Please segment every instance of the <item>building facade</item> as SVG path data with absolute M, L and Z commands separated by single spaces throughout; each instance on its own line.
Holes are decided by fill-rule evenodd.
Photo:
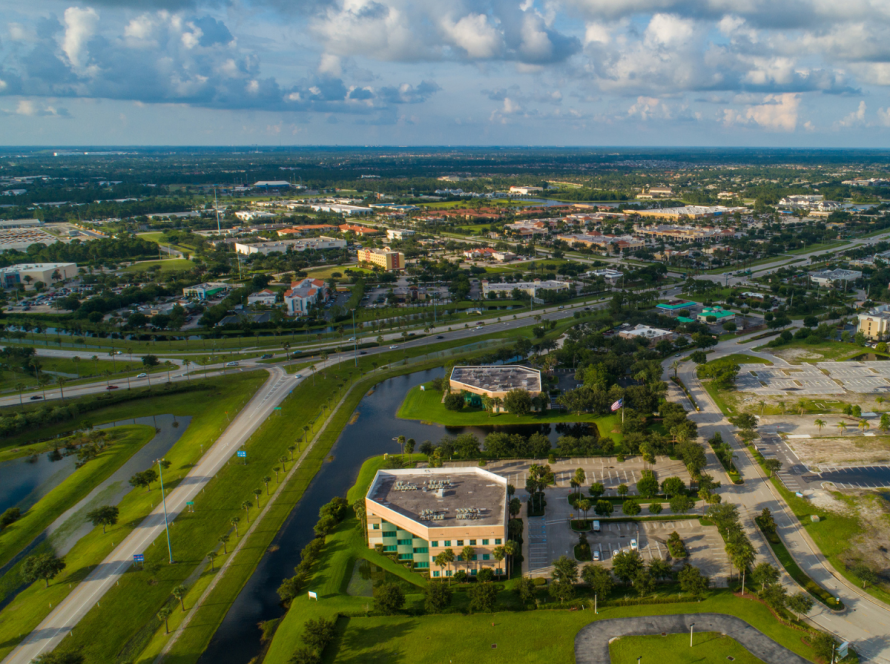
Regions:
M 0 269 L 0 283 L 5 288 L 14 287 L 21 283 L 30 284 L 41 282 L 48 285 L 58 281 L 63 281 L 77 276 L 78 270 L 76 263 L 39 263 L 37 264 L 19 264 Z
M 395 270 L 400 270 L 405 268 L 405 258 L 403 253 L 384 249 L 380 249 L 369 248 L 357 250 L 357 258 L 359 263 L 365 263 L 378 266 L 388 271 Z
M 432 578 L 450 577 L 458 570 L 465 570 L 472 577 L 481 569 L 488 568 L 497 573 L 503 573 L 504 563 L 494 558 L 494 547 L 502 546 L 507 540 L 508 501 L 506 479 L 479 467 L 378 470 L 365 498 L 367 530 L 369 546 L 396 558 L 398 562 L 409 565 L 416 571 L 429 573 Z M 456 559 L 452 565 L 440 567 L 435 564 L 436 555 L 448 549 L 454 552 Z M 472 558 L 462 560 L 462 550 L 468 546 L 473 548 Z
M 890 305 L 885 304 L 873 308 L 867 312 L 858 315 L 858 331 L 865 335 L 865 337 L 871 340 L 884 340 L 890 337 Z

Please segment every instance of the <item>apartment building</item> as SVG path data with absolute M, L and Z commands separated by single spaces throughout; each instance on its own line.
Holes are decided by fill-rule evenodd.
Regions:
M 405 268 L 405 257 L 403 253 L 386 249 L 365 248 L 357 250 L 357 259 L 359 263 L 364 263 L 380 267 L 387 271 L 400 270 Z

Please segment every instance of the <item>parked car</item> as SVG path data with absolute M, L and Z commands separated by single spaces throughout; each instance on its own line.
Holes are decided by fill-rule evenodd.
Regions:
M 637 550 L 638 546 L 637 541 L 636 539 L 631 539 L 630 544 L 631 551 L 632 550 Z
M 226 367 L 234 367 L 239 366 L 239 361 L 231 361 L 225 364 Z
M 593 561 L 598 563 L 601 559 L 600 551 L 598 550 L 594 550 L 592 551 Z
M 274 355 L 270 354 L 264 354 L 259 358 L 262 359 L 272 359 Z
M 302 374 L 296 374 L 295 378 L 297 379 L 301 379 L 303 377 Z

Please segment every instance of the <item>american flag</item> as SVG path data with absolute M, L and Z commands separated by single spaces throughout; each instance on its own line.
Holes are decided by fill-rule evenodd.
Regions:
M 614 412 L 622 408 L 623 406 L 623 398 L 618 400 L 611 405 L 611 411 Z

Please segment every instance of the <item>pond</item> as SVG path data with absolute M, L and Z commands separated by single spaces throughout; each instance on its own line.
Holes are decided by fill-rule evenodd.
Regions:
M 439 368 L 389 379 L 377 385 L 376 389 L 362 399 L 357 409 L 358 417 L 345 428 L 330 452 L 327 463 L 323 465 L 275 537 L 271 545 L 229 610 L 208 647 L 199 660 L 199 664 L 247 664 L 261 652 L 259 623 L 282 617 L 285 611 L 280 605 L 276 591 L 284 578 L 293 576 L 295 567 L 299 562 L 299 552 L 314 538 L 313 527 L 318 519 L 319 509 L 336 496 L 345 496 L 348 489 L 354 484 L 362 464 L 369 457 L 386 453 L 397 453 L 400 449 L 394 438 L 400 435 L 415 439 L 419 445 L 424 440 L 439 441 L 443 436 L 472 432 L 482 439 L 489 431 L 496 430 L 527 435 L 539 430 L 555 442 L 563 430 L 574 430 L 574 425 L 524 425 L 493 427 L 446 427 L 397 418 L 396 413 L 409 389 L 443 375 L 443 369 Z

